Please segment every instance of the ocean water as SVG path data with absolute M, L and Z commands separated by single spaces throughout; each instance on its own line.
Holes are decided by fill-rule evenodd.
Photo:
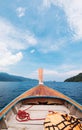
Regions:
M 0 82 L 0 110 L 3 108 L 14 99 L 21 94 L 27 90 L 37 85 L 36 83 L 20 82 Z M 61 92 L 67 96 L 71 98 L 77 102 L 82 105 L 82 82 L 57 82 L 51 83 L 47 82 L 49 83 L 44 84 L 52 88 L 57 90 L 57 91 Z

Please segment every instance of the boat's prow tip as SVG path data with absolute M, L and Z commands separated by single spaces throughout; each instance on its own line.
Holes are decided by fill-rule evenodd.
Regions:
M 39 81 L 39 85 L 43 85 L 44 83 Z

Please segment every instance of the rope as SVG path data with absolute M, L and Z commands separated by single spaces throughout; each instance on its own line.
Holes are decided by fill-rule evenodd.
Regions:
M 29 109 L 34 105 L 30 106 L 31 107 L 24 109 L 26 110 L 19 110 L 16 116 L 16 120 L 20 122 L 23 122 L 31 120 L 33 121 L 38 120 L 45 120 L 45 118 L 35 118 L 37 119 L 33 118 L 34 119 L 31 118 L 29 113 L 28 113 L 25 111 Z

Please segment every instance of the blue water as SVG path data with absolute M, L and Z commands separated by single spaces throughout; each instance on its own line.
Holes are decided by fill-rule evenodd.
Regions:
M 37 85 L 35 82 L 34 84 L 30 83 L 28 85 L 28 82 L 0 82 L 0 110 L 3 108 L 15 98 L 19 95 L 26 91 L 27 90 Z M 57 82 L 53 83 L 46 83 L 45 85 L 49 86 L 50 87 L 59 91 L 60 92 L 61 92 L 71 98 L 77 102 L 82 105 L 82 82 Z

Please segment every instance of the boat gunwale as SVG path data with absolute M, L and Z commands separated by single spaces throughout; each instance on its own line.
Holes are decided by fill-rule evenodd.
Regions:
M 21 101 L 27 99 L 40 98 L 48 98 L 59 99 L 65 101 L 69 103 L 81 111 L 82 111 L 82 108 L 79 108 L 81 107 L 82 107 L 82 106 L 74 100 L 66 96 L 64 96 L 68 98 L 68 101 L 67 99 L 56 96 L 29 96 L 22 98 L 18 100 L 16 99 L 20 98 L 20 97 L 22 94 L 21 95 L 17 97 L 13 100 L 0 111 L 0 113 L 2 113 L 4 114 L 1 114 L 0 119 L 1 120 L 13 107 Z M 3 112 L 9 105 L 11 105 L 8 110 L 7 108 L 7 111 Z M 75 106 L 75 104 L 76 104 L 76 105 Z M 78 106 L 79 104 L 79 107 Z

